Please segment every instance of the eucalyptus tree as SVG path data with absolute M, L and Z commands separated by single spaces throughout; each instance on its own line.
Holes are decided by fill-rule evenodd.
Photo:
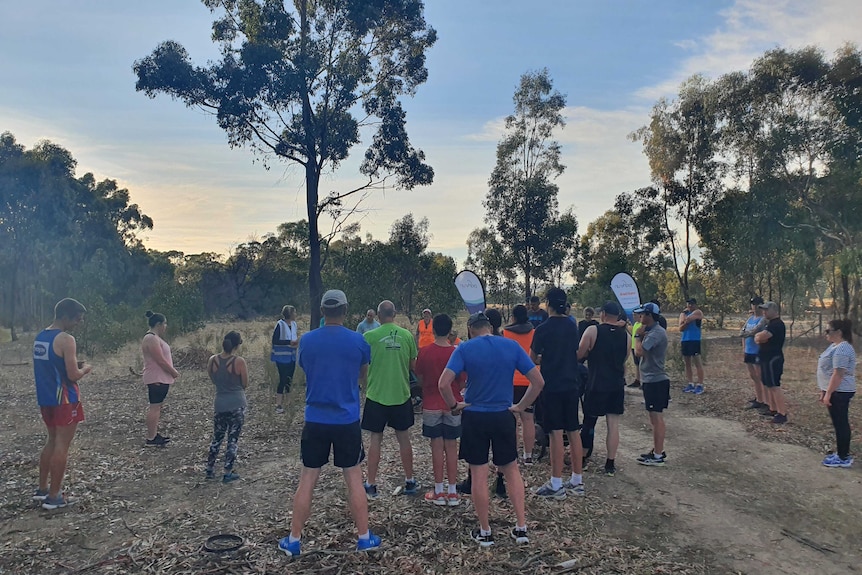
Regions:
M 319 219 L 325 212 L 337 219 L 348 217 L 368 191 L 381 188 L 393 179 L 395 186 L 407 189 L 432 183 L 433 173 L 422 152 L 411 145 L 406 128 L 406 115 L 399 98 L 413 95 L 426 78 L 425 53 L 436 41 L 436 32 L 424 21 L 422 0 L 202 0 L 218 16 L 212 25 L 213 39 L 221 48 L 221 60 L 204 67 L 195 66 L 182 45 L 166 40 L 148 56 L 134 63 L 138 89 L 153 98 L 161 92 L 214 115 L 232 147 L 246 146 L 266 159 L 298 164 L 304 168 L 309 246 L 309 300 L 318 302 L 322 291 Z M 359 187 L 321 194 L 321 177 L 338 169 L 361 139 L 361 130 L 367 126 L 374 131 L 359 169 L 365 180 Z M 319 316 L 319 307 L 311 305 L 313 326 Z

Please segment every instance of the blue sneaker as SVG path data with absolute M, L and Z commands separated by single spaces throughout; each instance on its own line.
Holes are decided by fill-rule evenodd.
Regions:
M 280 540 L 278 545 L 279 549 L 289 556 L 299 556 L 301 552 L 301 539 L 290 543 L 289 537 L 285 537 Z
M 358 539 L 357 544 L 356 550 L 359 552 L 369 551 L 380 547 L 381 543 L 380 537 L 375 535 L 369 531 L 369 539 Z
M 833 453 L 828 453 L 821 463 L 825 466 L 832 467 L 836 462 L 836 460 L 840 460 L 837 454 Z
M 364 487 L 368 501 L 376 500 L 378 497 L 378 492 L 376 484 L 374 485 L 366 483 L 365 482 Z
M 405 481 L 404 494 L 407 495 L 417 495 L 419 487 L 417 480 Z
M 37 489 L 32 496 L 32 500 L 40 503 L 44 501 L 48 498 L 49 494 L 48 490 L 44 490 Z
M 700 385 L 696 385 L 691 393 L 696 394 L 694 395 L 699 395 L 704 393 L 704 386 L 699 384 Z
M 823 465 L 828 467 L 837 468 L 850 468 L 854 462 L 854 458 L 850 456 L 844 459 L 840 458 L 837 454 L 832 454 L 823 460 Z
M 683 389 L 683 393 L 693 393 L 695 389 L 695 388 L 694 384 L 690 383 L 686 385 L 687 386 Z

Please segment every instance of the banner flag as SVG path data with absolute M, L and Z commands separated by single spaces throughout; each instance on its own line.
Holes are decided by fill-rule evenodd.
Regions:
M 618 273 L 613 278 L 611 282 L 611 287 L 620 305 L 629 321 L 633 321 L 633 310 L 640 307 L 640 299 L 638 287 L 636 281 L 627 273 Z
M 473 272 L 469 270 L 464 270 L 455 275 L 454 282 L 456 287 L 463 300 L 467 310 L 471 314 L 483 311 L 486 307 L 485 302 L 485 292 L 484 285 L 477 275 Z

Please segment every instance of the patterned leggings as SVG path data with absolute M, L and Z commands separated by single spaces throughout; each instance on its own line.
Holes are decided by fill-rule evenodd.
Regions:
M 225 473 L 232 471 L 235 462 L 237 451 L 237 444 L 244 422 L 245 408 L 240 408 L 233 411 L 216 413 L 214 417 L 214 431 L 212 441 L 210 445 L 206 470 L 212 473 L 223 440 L 227 435 L 227 445 L 224 460 L 224 467 Z

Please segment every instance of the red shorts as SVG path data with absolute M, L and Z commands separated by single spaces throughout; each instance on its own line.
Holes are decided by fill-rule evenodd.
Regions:
M 42 406 L 40 407 L 43 420 L 47 427 L 54 427 L 67 426 L 84 421 L 84 414 L 81 402 L 65 404 L 54 406 Z

